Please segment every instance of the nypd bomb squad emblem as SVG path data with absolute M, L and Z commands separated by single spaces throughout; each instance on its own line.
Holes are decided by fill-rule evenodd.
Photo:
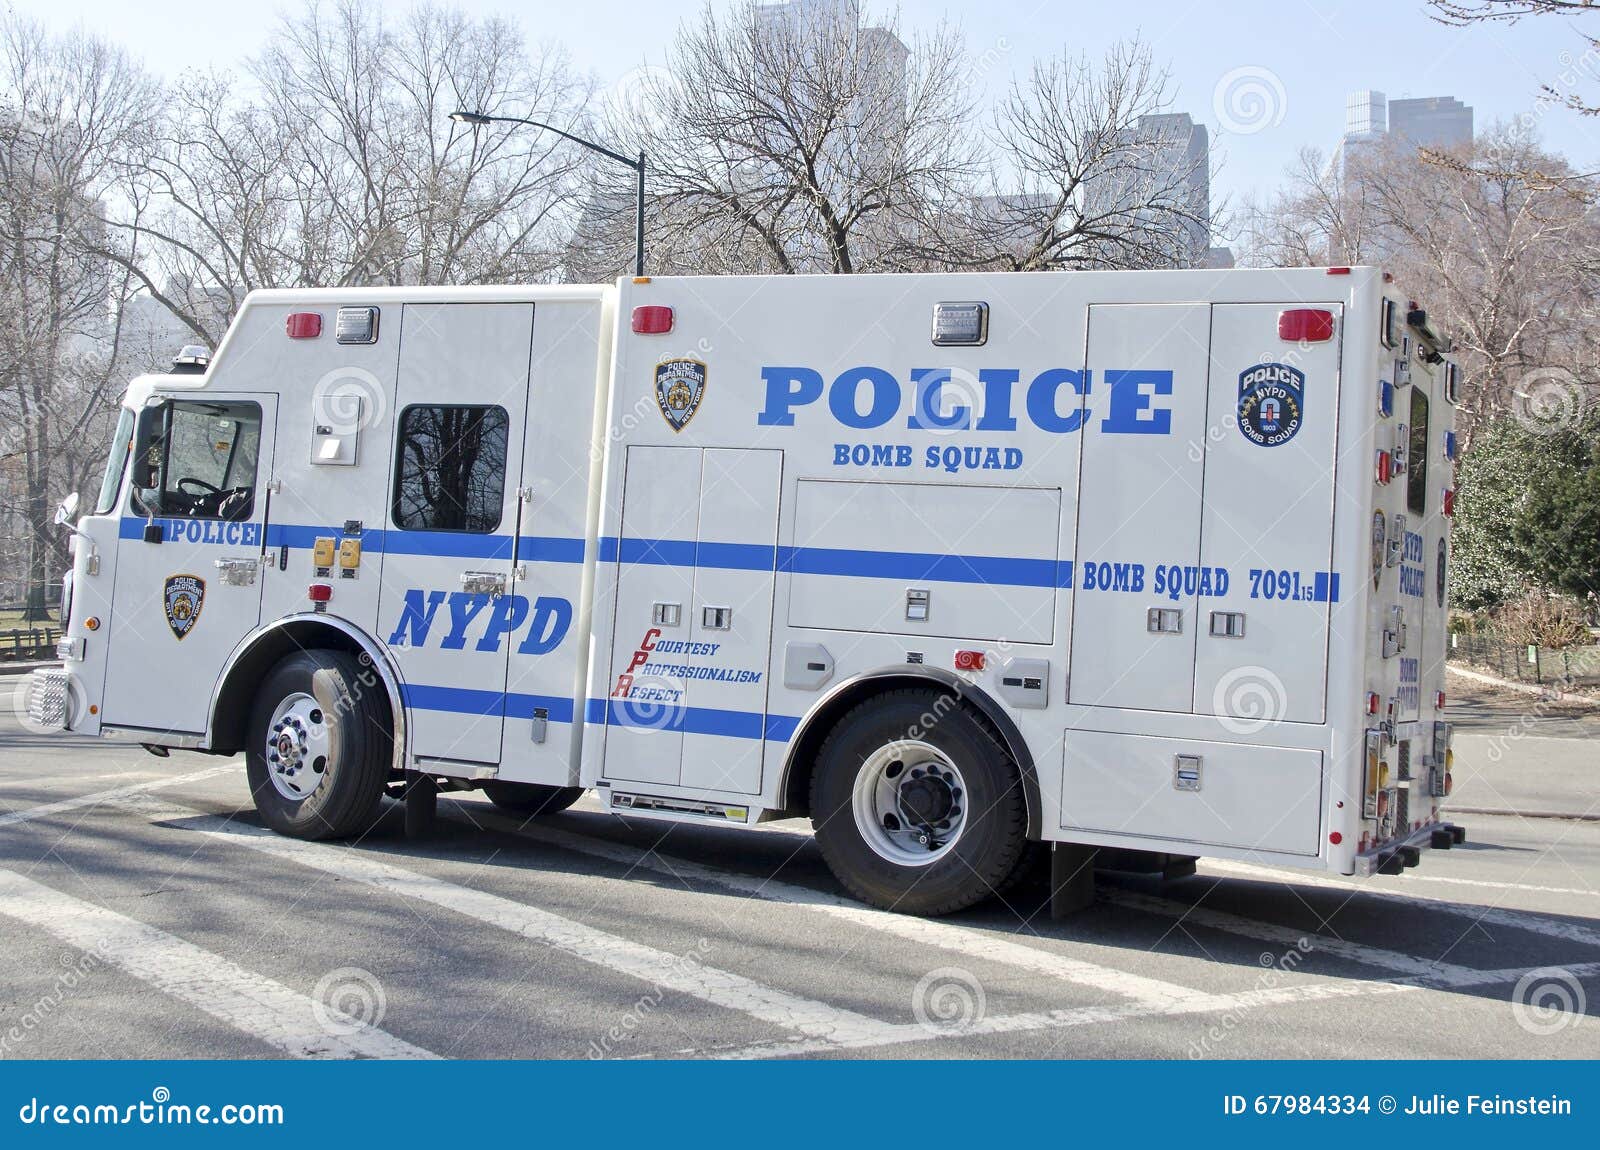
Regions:
M 656 365 L 655 374 L 656 397 L 661 414 L 676 433 L 692 419 L 701 403 L 706 387 L 707 369 L 704 363 L 693 359 L 681 358 L 664 361 Z
M 194 627 L 200 615 L 205 595 L 205 584 L 203 580 L 192 575 L 180 574 L 167 577 L 164 587 L 164 608 L 168 625 L 177 639 L 182 640 Z
M 1282 445 L 1294 438 L 1302 424 L 1305 376 L 1300 370 L 1282 363 L 1262 363 L 1249 368 L 1240 374 L 1237 419 L 1240 432 L 1258 446 L 1272 447 Z

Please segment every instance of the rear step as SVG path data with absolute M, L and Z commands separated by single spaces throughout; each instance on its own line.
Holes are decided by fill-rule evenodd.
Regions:
M 1357 856 L 1355 863 L 1355 874 L 1364 876 L 1373 874 L 1396 875 L 1420 864 L 1422 849 L 1449 849 L 1466 841 L 1465 827 L 1453 824 L 1443 824 L 1419 831 L 1406 841 Z

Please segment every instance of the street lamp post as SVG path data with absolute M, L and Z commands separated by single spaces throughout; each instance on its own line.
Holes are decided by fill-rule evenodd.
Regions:
M 552 132 L 561 137 L 628 167 L 636 173 L 636 211 L 635 276 L 644 276 L 645 228 L 645 189 L 646 155 L 641 149 L 636 160 L 588 140 L 581 138 L 548 124 L 527 118 L 491 115 L 461 110 L 449 114 L 452 121 L 477 127 L 499 122 L 526 125 Z

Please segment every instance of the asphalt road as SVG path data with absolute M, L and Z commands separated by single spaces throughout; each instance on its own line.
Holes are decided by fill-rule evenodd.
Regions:
M 1132 1057 L 1597 1058 L 1600 1048 L 1600 822 L 1494 816 L 1465 817 L 1470 842 L 1403 876 L 1357 881 L 1210 861 L 1181 882 L 1101 874 L 1096 906 L 1063 923 L 1048 920 L 1042 883 L 953 918 L 930 922 L 874 911 L 843 898 L 800 824 L 708 831 L 625 823 L 587 807 L 523 827 L 475 798 L 442 799 L 436 837 L 407 843 L 396 807 L 358 844 L 301 844 L 263 832 L 249 809 L 240 762 L 185 754 L 159 760 L 133 748 L 24 731 L 6 712 L 0 730 L 0 1056 L 17 1058 L 378 1057 Z

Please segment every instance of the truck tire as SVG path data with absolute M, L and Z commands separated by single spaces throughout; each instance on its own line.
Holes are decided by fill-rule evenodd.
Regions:
M 483 792 L 495 806 L 507 812 L 532 817 L 554 814 L 569 808 L 585 793 L 585 787 L 558 787 L 549 785 L 500 781 L 490 781 L 483 784 Z
M 937 690 L 904 689 L 882 694 L 857 705 L 840 720 L 823 743 L 812 779 L 811 810 L 818 845 L 838 880 L 856 897 L 887 910 L 933 916 L 959 911 L 1002 889 L 1017 868 L 1026 848 L 1026 808 L 1020 773 L 997 733 L 976 712 Z
M 370 827 L 383 794 L 391 765 L 392 729 L 382 686 L 372 671 L 346 652 L 310 649 L 285 657 L 267 674 L 257 695 L 250 720 L 246 745 L 247 776 L 256 807 L 267 826 L 290 837 L 315 840 L 347 837 Z

